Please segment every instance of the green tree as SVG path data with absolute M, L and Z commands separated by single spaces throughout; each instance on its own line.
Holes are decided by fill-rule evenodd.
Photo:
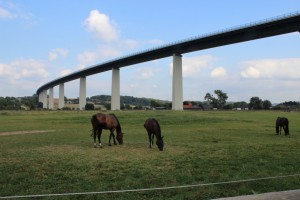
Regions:
M 264 100 L 263 103 L 263 108 L 267 110 L 271 108 L 272 107 L 272 103 L 268 100 Z
M 21 99 L 21 104 L 25 105 L 26 106 L 31 110 L 32 110 L 38 107 L 38 95 L 34 94 L 33 96 L 29 96 L 23 97 Z
M 226 103 L 226 99 L 227 101 L 228 97 L 226 93 L 222 92 L 222 90 L 215 90 L 214 92 L 217 97 L 215 97 L 209 93 L 206 93 L 205 97 L 203 98 L 206 100 L 212 105 L 214 106 L 212 107 L 220 108 L 224 108 L 224 107 Z
M 240 101 L 242 102 L 237 102 L 233 103 L 233 107 L 236 108 L 242 108 L 243 109 L 248 108 L 248 103 L 244 102 L 246 101 Z
M 161 107 L 162 105 L 157 102 L 158 101 L 152 100 L 150 102 L 150 106 L 153 108 L 157 107 Z
M 105 106 L 107 110 L 111 110 L 111 104 L 109 103 L 105 103 Z
M 90 103 L 87 103 L 85 106 L 85 110 L 94 110 L 95 106 L 94 108 L 94 104 Z
M 258 110 L 263 108 L 263 104 L 262 100 L 258 97 L 251 97 L 249 105 L 249 108 L 252 109 Z

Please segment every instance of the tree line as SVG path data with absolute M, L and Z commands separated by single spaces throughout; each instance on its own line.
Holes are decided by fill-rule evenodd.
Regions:
M 213 94 L 207 93 L 204 97 L 204 101 L 184 101 L 183 104 L 186 105 L 190 103 L 195 107 L 202 109 L 206 108 L 211 109 L 215 108 L 218 109 L 230 110 L 236 108 L 255 110 L 266 110 L 270 109 L 279 110 L 300 110 L 300 103 L 295 101 L 289 101 L 283 102 L 274 106 L 269 100 L 263 100 L 257 96 L 251 97 L 248 103 L 244 101 L 236 102 L 227 102 L 228 97 L 227 93 L 226 93 L 221 90 L 215 90 Z M 157 108 L 172 109 L 172 102 L 168 101 L 161 100 L 148 98 L 139 98 L 131 96 L 120 96 L 120 105 L 121 109 L 136 109 Z M 28 110 L 42 109 L 42 104 L 38 102 L 38 95 L 35 94 L 31 96 L 19 97 L 0 97 L 0 110 L 15 110 L 30 109 Z M 109 111 L 110 107 L 111 95 L 95 95 L 97 96 L 88 97 L 86 102 L 93 102 L 91 103 L 87 103 L 86 110 L 94 110 L 94 104 L 103 104 Z M 65 101 L 69 98 L 65 97 Z

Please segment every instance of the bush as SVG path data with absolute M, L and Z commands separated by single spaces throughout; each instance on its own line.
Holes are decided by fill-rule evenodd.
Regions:
M 94 110 L 94 104 L 88 103 L 85 105 L 85 110 Z

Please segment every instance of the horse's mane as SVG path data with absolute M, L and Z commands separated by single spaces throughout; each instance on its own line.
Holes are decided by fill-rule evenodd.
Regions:
M 116 119 L 117 123 L 116 130 L 119 132 L 123 132 L 121 130 L 121 126 L 119 121 L 117 117 L 116 118 L 115 114 L 109 114 L 112 116 Z
M 161 138 L 161 131 L 160 126 L 158 122 L 155 118 L 152 118 L 155 122 L 157 125 L 160 136 Z

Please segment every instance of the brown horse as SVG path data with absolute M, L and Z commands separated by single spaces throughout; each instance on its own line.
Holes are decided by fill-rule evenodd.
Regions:
M 144 126 L 147 131 L 149 138 L 149 148 L 152 148 L 153 145 L 154 135 L 156 136 L 156 145 L 157 145 L 159 150 L 162 151 L 164 146 L 163 137 L 161 135 L 161 131 L 160 126 L 157 120 L 153 118 L 150 118 L 145 121 Z
M 108 129 L 110 130 L 109 145 L 110 147 L 111 145 L 111 139 L 112 137 L 114 141 L 114 145 L 116 145 L 117 144 L 115 138 L 114 131 L 115 129 L 117 134 L 116 138 L 119 143 L 119 144 L 123 144 L 123 134 L 121 128 L 121 126 L 117 117 L 113 114 L 106 114 L 98 113 L 94 115 L 93 115 L 91 119 L 91 121 L 93 129 L 92 128 L 94 139 L 94 147 L 97 147 L 96 140 L 96 136 L 98 136 L 98 138 L 99 146 L 102 147 L 101 140 L 102 129 Z
M 278 117 L 276 120 L 276 132 L 277 136 L 279 133 L 281 136 L 281 131 L 283 127 L 285 134 L 285 135 L 289 135 L 289 122 L 287 118 L 283 117 Z

